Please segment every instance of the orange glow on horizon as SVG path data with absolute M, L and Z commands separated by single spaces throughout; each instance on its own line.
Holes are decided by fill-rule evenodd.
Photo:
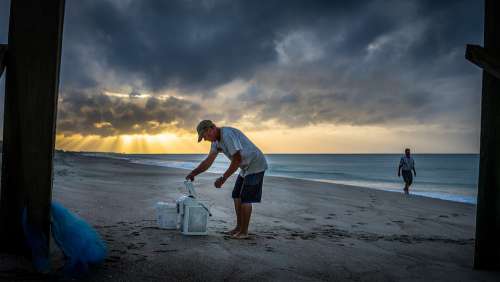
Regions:
M 123 135 L 102 137 L 97 135 L 78 135 L 66 136 L 60 133 L 56 137 L 56 149 L 72 151 L 110 152 L 134 154 L 154 154 L 177 153 L 188 153 L 199 152 L 208 150 L 208 144 L 198 144 L 194 135 L 184 136 L 180 136 L 170 133 L 163 133 L 161 134 L 151 135 L 143 134 Z
M 299 128 L 290 128 L 270 127 L 259 129 L 249 127 L 245 130 L 245 125 L 236 125 L 265 153 L 401 153 L 405 147 L 412 147 L 415 153 L 453 153 L 457 152 L 472 153 L 468 144 L 450 146 L 449 137 L 450 131 L 439 136 L 434 133 L 440 129 L 428 125 L 420 127 L 387 128 L 372 126 L 344 126 L 326 125 L 310 126 Z M 111 136 L 105 137 L 94 135 L 75 135 L 69 136 L 61 134 L 56 135 L 56 149 L 70 151 L 112 152 L 134 154 L 205 154 L 209 152 L 210 144 L 204 141 L 198 144 L 196 134 L 180 132 L 170 132 L 154 135 L 140 134 Z

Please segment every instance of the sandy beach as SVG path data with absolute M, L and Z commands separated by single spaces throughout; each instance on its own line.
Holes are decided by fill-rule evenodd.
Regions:
M 473 270 L 475 205 L 467 204 L 363 188 L 276 177 L 265 177 L 262 203 L 255 205 L 250 227 L 251 240 L 235 240 L 222 233 L 234 226 L 234 214 L 231 192 L 235 179 L 234 175 L 221 189 L 214 189 L 213 182 L 218 175 L 206 173 L 196 178 L 195 184 L 200 198 L 211 203 L 212 216 L 209 221 L 209 236 L 187 237 L 174 230 L 157 229 L 155 207 L 157 201 L 174 202 L 183 192 L 183 180 L 188 171 L 184 170 L 134 164 L 121 160 L 84 156 L 74 153 L 56 153 L 55 164 L 53 198 L 81 216 L 96 228 L 107 244 L 109 254 L 105 263 L 94 267 L 83 280 L 94 281 L 373 281 L 500 281 L 500 273 Z M 22 259 L 0 254 L 0 280 L 38 280 L 63 279 L 59 269 L 64 261 L 56 246 L 51 244 L 53 274 L 43 277 L 33 274 L 28 263 Z

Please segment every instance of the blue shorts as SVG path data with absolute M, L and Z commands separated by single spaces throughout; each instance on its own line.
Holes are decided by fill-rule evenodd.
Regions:
M 243 177 L 239 175 L 236 181 L 232 194 L 232 198 L 235 199 L 241 198 L 241 203 L 257 203 L 261 202 L 262 189 L 264 174 L 265 170 L 263 172 L 252 174 L 247 175 Z

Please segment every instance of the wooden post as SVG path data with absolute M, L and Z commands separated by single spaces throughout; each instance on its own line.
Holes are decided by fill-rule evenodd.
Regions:
M 498 79 L 500 79 L 500 59 L 496 53 L 500 53 L 500 49 L 496 52 L 493 50 L 487 50 L 478 45 L 469 45 L 469 43 L 466 47 L 466 59 L 467 59 Z
M 0 251 L 27 254 L 21 222 L 22 210 L 27 207 L 27 217 L 29 225 L 43 233 L 48 251 L 50 228 L 50 211 L 55 133 L 63 21 L 65 0 L 16 0 L 11 2 L 7 60 L 3 142 L 3 153 L 0 208 Z
M 475 269 L 500 269 L 500 79 L 494 76 L 495 71 L 491 72 L 484 68 L 483 75 L 480 150 L 480 161 L 478 191 L 476 223 L 476 236 L 474 263 Z M 497 58 L 500 51 L 500 1 L 496 0 L 485 0 L 484 50 L 490 53 L 496 53 Z M 489 66 L 494 66 L 495 62 L 490 62 Z

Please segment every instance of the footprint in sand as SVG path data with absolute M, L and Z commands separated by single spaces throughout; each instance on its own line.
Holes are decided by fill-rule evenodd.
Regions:
M 349 210 L 345 211 L 344 215 L 346 215 L 350 216 L 354 213 L 353 212 L 352 210 Z
M 402 224 L 404 223 L 404 221 L 398 220 L 394 220 L 391 222 Z
M 158 227 L 152 226 L 145 226 L 147 227 L 143 227 L 140 229 L 145 230 L 149 229 L 156 230 L 162 230 Z M 142 226 L 138 226 L 136 227 L 140 227 Z M 135 233 L 140 233 L 138 232 L 137 232 Z M 135 236 L 137 236 L 136 234 Z
M 445 215 L 439 215 L 440 218 L 449 218 L 449 216 Z
M 120 260 L 122 258 L 118 256 L 109 256 L 104 260 L 107 262 L 116 262 Z
M 166 250 L 155 250 L 152 252 L 159 253 L 163 253 L 171 252 L 175 252 L 179 251 L 176 249 L 168 249 Z
M 266 247 L 266 250 L 264 251 L 269 252 L 274 252 L 274 249 L 271 247 Z
M 328 216 L 326 217 L 323 218 L 325 219 L 332 219 L 334 217 Z
M 124 250 L 112 249 L 111 252 L 114 253 L 124 254 L 127 252 Z
M 303 217 L 304 220 L 309 221 L 313 221 L 316 219 L 314 218 L 305 217 L 304 219 Z
M 316 235 L 312 234 L 307 234 L 309 235 L 304 235 L 300 236 L 301 239 L 306 240 L 315 239 L 316 237 Z

